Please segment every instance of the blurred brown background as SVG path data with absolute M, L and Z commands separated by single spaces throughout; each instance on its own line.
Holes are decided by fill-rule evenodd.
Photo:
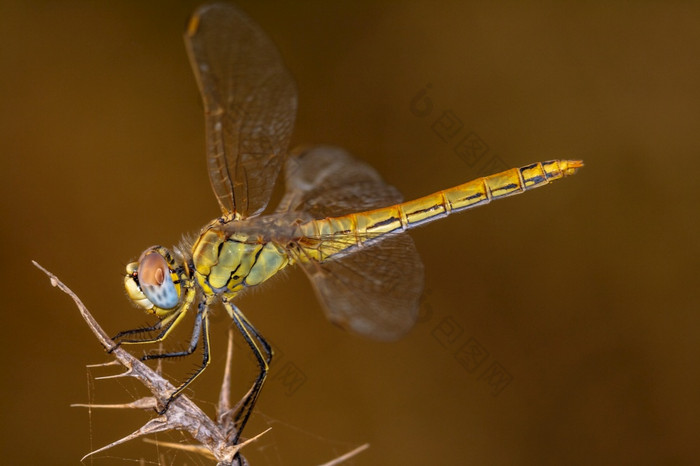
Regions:
M 469 4 L 462 2 L 244 2 L 239 2 L 278 45 L 299 86 L 300 103 L 294 143 L 334 143 L 370 162 L 410 199 L 478 177 L 488 164 L 515 166 L 552 158 L 582 158 L 587 165 L 578 175 L 545 188 L 438 222 L 412 233 L 426 265 L 426 284 L 421 323 L 400 343 L 381 344 L 349 335 L 327 323 L 302 272 L 295 270 L 239 303 L 280 354 L 247 435 L 274 428 L 246 453 L 253 465 L 319 464 L 368 441 L 372 447 L 349 464 L 699 464 L 699 456 L 698 231 L 700 88 L 700 5 L 696 3 Z M 138 428 L 153 414 L 87 410 L 68 406 L 80 402 L 128 402 L 144 393 L 130 381 L 94 381 L 111 370 L 84 367 L 107 360 L 70 301 L 29 263 L 33 258 L 54 272 L 80 295 L 109 333 L 143 324 L 148 319 L 127 303 L 120 283 L 123 266 L 151 244 L 173 245 L 219 213 L 205 173 L 202 107 L 181 39 L 185 21 L 198 2 L 33 2 L 4 0 L 0 5 L 0 195 L 2 210 L 2 456 L 5 464 L 76 464 L 83 455 Z M 86 464 L 209 464 L 200 458 L 135 441 L 88 460 Z M 189 392 L 206 407 L 217 397 L 227 320 L 219 314 L 215 319 L 213 365 Z M 488 149 L 478 161 L 459 157 L 454 145 L 472 132 Z M 461 121 L 462 130 L 446 143 L 432 125 L 446 110 Z M 433 111 L 422 118 L 411 111 L 411 100 L 426 87 Z M 240 393 L 254 373 L 242 350 L 236 362 Z M 197 363 L 189 359 L 164 366 L 173 377 Z M 170 345 L 183 345 L 188 329 Z M 187 441 L 178 435 L 158 439 Z

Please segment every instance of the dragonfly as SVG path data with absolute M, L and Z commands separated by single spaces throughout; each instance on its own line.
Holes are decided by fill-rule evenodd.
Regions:
M 262 283 L 289 266 L 298 265 L 308 277 L 329 321 L 341 327 L 376 340 L 394 340 L 405 334 L 415 323 L 424 279 L 423 263 L 407 230 L 498 199 L 530 190 L 575 173 L 583 162 L 575 160 L 556 160 L 534 163 L 481 178 L 404 203 L 398 189 L 386 183 L 373 168 L 339 148 L 330 146 L 310 146 L 287 152 L 297 109 L 296 84 L 272 41 L 250 17 L 231 4 L 221 3 L 200 6 L 193 14 L 183 36 L 204 105 L 207 169 L 222 215 L 203 227 L 194 241 L 169 249 L 158 245 L 147 248 L 137 261 L 127 264 L 124 283 L 128 296 L 137 306 L 158 318 L 154 325 L 120 332 L 113 338 L 116 345 L 160 342 L 189 314 L 195 313 L 190 345 L 183 351 L 146 354 L 142 360 L 178 357 L 193 354 L 201 343 L 202 361 L 197 370 L 169 394 L 167 400 L 159 400 L 158 414 L 166 413 L 168 407 L 210 363 L 209 318 L 211 307 L 220 302 L 255 356 L 260 371 L 235 413 L 236 442 L 254 408 L 274 356 L 271 346 L 233 301 L 243 292 Z M 277 208 L 264 216 L 278 177 L 283 175 L 286 189 Z

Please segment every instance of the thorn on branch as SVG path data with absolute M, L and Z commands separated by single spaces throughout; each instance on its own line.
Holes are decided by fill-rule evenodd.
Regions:
M 236 445 L 230 445 L 232 420 L 228 418 L 233 415 L 224 416 L 216 422 L 211 419 L 193 402 L 184 395 L 179 397 L 171 403 L 166 413 L 150 420 L 143 426 L 125 437 L 88 454 L 83 459 L 134 439 L 156 433 L 174 430 L 187 431 L 196 442 L 192 451 L 206 451 L 222 466 L 243 466 L 248 464 L 243 456 L 236 456 L 239 451 L 247 442 Z M 114 361 L 100 365 L 122 365 L 127 371 L 115 376 L 101 377 L 106 378 L 129 376 L 137 379 L 154 395 L 130 403 L 109 405 L 85 404 L 73 405 L 96 408 L 129 409 L 143 409 L 150 410 L 157 409 L 158 400 L 165 400 L 174 388 L 165 378 L 120 347 L 116 347 L 110 354 Z M 115 344 L 99 325 L 77 295 L 54 275 L 36 262 L 31 262 L 48 276 L 52 285 L 58 288 L 72 298 L 88 326 L 105 350 L 113 349 Z M 224 377 L 223 387 L 230 387 L 231 372 L 227 370 Z M 233 347 L 230 340 L 228 346 Z M 226 411 L 219 408 L 219 412 Z

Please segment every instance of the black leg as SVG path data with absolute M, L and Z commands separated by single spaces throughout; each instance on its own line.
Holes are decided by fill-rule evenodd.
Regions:
M 143 327 L 119 332 L 111 339 L 116 343 L 113 347 L 108 349 L 108 354 L 110 354 L 123 343 L 136 343 L 142 341 L 135 339 L 116 341 L 123 337 L 129 335 L 152 332 L 158 330 L 160 330 L 163 324 L 163 320 L 159 320 L 155 325 L 148 327 Z
M 249 419 L 268 372 L 270 363 L 273 355 L 271 347 L 247 320 L 237 307 L 224 299 L 223 303 L 246 342 L 251 349 L 257 360 L 260 370 L 259 374 L 254 383 L 253 386 L 241 404 L 239 410 L 234 419 L 234 424 L 237 428 L 233 441 L 234 446 L 237 443 L 244 428 Z M 265 355 L 257 345 L 254 339 L 265 349 Z
M 154 359 L 172 358 L 190 355 L 195 351 L 199 341 L 200 335 L 202 330 L 204 309 L 203 304 L 205 304 L 200 302 L 198 311 L 195 317 L 195 319 L 192 336 L 190 342 L 189 349 L 182 351 L 158 353 L 144 355 L 141 359 L 143 361 Z
M 189 350 L 178 352 L 157 354 L 144 356 L 143 360 L 174 357 L 192 354 L 196 348 L 201 334 L 203 345 L 203 354 L 202 363 L 200 367 L 178 387 L 169 395 L 167 400 L 163 404 L 163 408 L 157 412 L 160 415 L 164 414 L 167 410 L 170 403 L 177 398 L 196 377 L 204 371 L 208 364 L 210 359 L 209 332 L 208 316 L 207 311 L 207 303 L 200 302 L 197 314 L 195 318 L 195 327 L 190 345 Z
M 161 341 L 173 325 L 177 319 L 168 320 L 164 327 L 162 320 L 150 327 L 144 327 L 120 332 L 111 339 L 116 342 L 115 346 L 109 349 L 108 352 L 109 354 L 122 344 L 132 344 L 149 343 Z M 142 339 L 121 339 L 124 336 L 161 330 L 162 327 L 164 329 L 155 337 L 147 337 Z M 120 341 L 116 341 L 120 338 Z
M 267 364 L 270 365 L 273 357 L 273 352 L 272 348 L 266 340 L 262 336 L 252 325 L 244 316 L 243 322 L 249 332 L 251 332 L 255 338 L 261 345 L 265 351 Z
M 120 332 L 113 337 L 112 336 L 112 340 L 116 341 L 124 336 L 141 333 L 151 332 L 157 330 L 159 330 L 162 326 L 163 321 L 161 320 L 154 325 L 149 327 L 144 327 L 123 331 Z
M 112 340 L 117 340 L 124 336 L 145 332 L 149 332 L 163 329 L 157 336 L 140 339 L 124 339 L 117 342 L 113 348 L 108 349 L 109 354 L 122 344 L 142 344 L 159 342 L 166 338 L 169 332 L 174 329 L 187 313 L 195 298 L 194 288 L 186 294 L 184 301 L 180 307 L 151 327 L 146 327 L 119 332 Z

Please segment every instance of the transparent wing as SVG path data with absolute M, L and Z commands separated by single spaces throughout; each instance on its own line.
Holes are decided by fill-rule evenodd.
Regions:
M 244 217 L 257 215 L 266 207 L 287 149 L 296 113 L 297 99 L 296 87 L 275 46 L 258 25 L 231 4 L 219 3 L 202 6 L 195 11 L 185 34 L 185 40 L 192 67 L 198 83 L 205 107 L 208 171 L 213 189 L 223 213 L 237 213 Z
M 329 320 L 341 327 L 378 340 L 393 340 L 400 337 L 413 327 L 417 316 L 419 300 L 423 289 L 423 267 L 412 240 L 407 234 L 398 234 L 383 240 L 363 249 L 359 249 L 339 259 L 321 263 L 302 263 L 304 270 L 314 286 L 317 297 L 322 304 Z
M 340 216 L 395 204 L 402 201 L 402 195 L 392 186 L 385 183 L 377 172 L 369 165 L 353 157 L 343 149 L 330 146 L 314 146 L 316 147 L 295 150 L 285 164 L 285 179 L 286 191 L 277 211 L 303 211 L 317 219 Z
M 336 259 L 322 262 L 300 260 L 303 269 L 311 281 L 329 320 L 342 327 L 379 340 L 393 340 L 405 334 L 415 323 L 424 280 L 422 263 L 411 238 L 406 234 L 396 234 L 374 239 L 362 247 L 355 247 Z M 317 219 L 373 209 L 401 202 L 401 195 L 394 187 L 387 185 L 371 167 L 353 158 L 341 149 L 329 147 L 318 147 L 295 155 L 289 159 L 286 168 L 287 191 L 278 210 L 303 211 Z M 343 241 L 336 237 L 327 241 Z

